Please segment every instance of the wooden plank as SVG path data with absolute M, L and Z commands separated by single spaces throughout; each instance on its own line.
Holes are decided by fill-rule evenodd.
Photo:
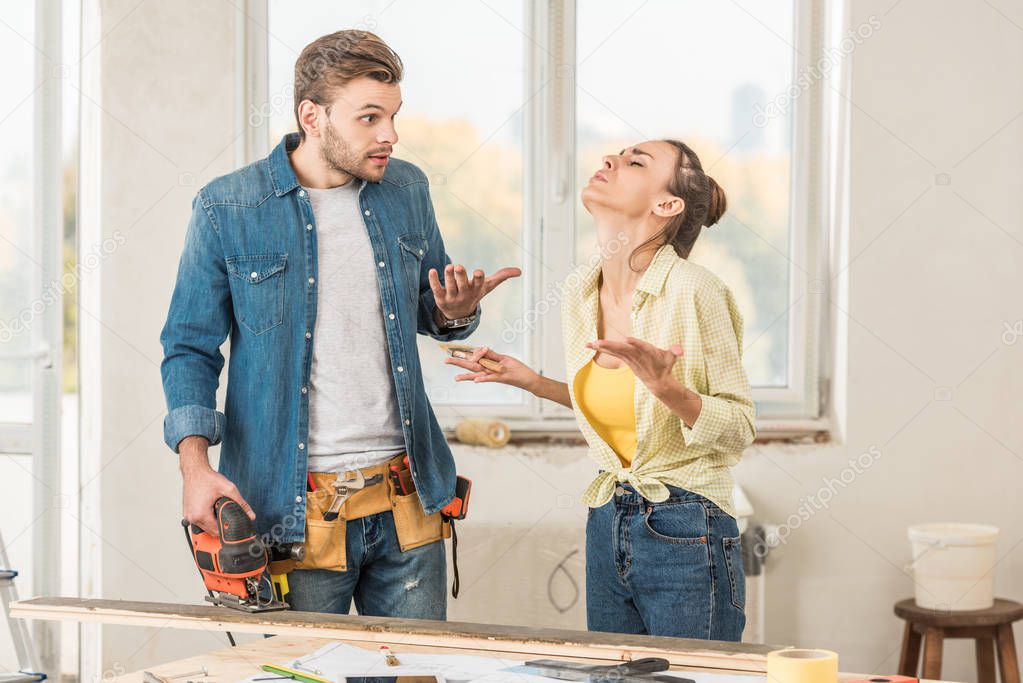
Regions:
M 766 654 L 779 646 L 638 635 L 472 623 L 286 611 L 252 614 L 211 606 L 77 598 L 42 597 L 17 602 L 11 605 L 11 615 L 19 618 L 94 622 L 137 626 L 227 630 L 239 632 L 338 639 L 356 643 L 395 643 L 510 655 L 579 657 L 589 660 L 625 661 L 650 656 L 665 657 L 672 665 L 718 670 L 762 673 L 766 671 Z

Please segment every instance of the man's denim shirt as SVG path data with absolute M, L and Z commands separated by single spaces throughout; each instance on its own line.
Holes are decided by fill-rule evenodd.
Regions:
M 300 185 L 286 154 L 298 145 L 298 134 L 287 134 L 268 157 L 208 183 L 195 198 L 167 320 L 160 337 L 165 356 L 160 369 L 169 412 L 164 421 L 164 442 L 177 453 L 180 440 L 190 435 L 206 436 L 211 446 L 222 442 L 218 470 L 233 482 L 256 512 L 258 532 L 280 542 L 301 541 L 304 533 L 312 344 L 325 344 L 347 353 L 346 340 L 314 338 L 317 303 L 317 230 L 308 194 Z M 439 232 L 425 174 L 413 164 L 392 158 L 380 183 L 363 183 L 358 199 L 373 251 L 393 381 L 413 477 L 426 514 L 440 510 L 452 500 L 457 476 L 453 457 L 427 397 L 416 344 L 417 332 L 444 341 L 465 339 L 479 323 L 449 331 L 438 327 L 434 319 L 435 301 L 427 276 L 431 267 L 441 272 L 450 261 Z M 216 411 L 216 394 L 224 359 L 219 347 L 231 335 L 225 412 Z M 352 386 L 351 391 L 384 391 L 389 388 Z

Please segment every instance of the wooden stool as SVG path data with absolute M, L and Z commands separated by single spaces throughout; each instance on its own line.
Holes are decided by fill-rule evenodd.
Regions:
M 1002 683 L 1020 683 L 1020 674 L 1015 647 L 1012 624 L 1023 617 L 1023 604 L 1011 600 L 995 599 L 993 606 L 989 609 L 966 611 L 940 611 L 919 607 L 912 598 L 899 601 L 894 608 L 895 614 L 906 621 L 900 656 L 899 675 L 917 677 L 921 640 L 923 635 L 924 652 L 921 678 L 941 679 L 943 638 L 974 638 L 979 683 L 995 683 L 994 648 L 996 643 Z

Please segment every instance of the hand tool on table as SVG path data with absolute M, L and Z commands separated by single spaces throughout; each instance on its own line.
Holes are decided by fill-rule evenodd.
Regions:
M 400 664 L 399 660 L 396 657 L 391 651 L 389 645 L 382 645 L 379 647 L 379 651 L 384 658 L 387 665 L 390 666 L 399 666 Z
M 662 683 L 695 683 L 692 679 L 666 675 L 657 675 L 656 672 L 667 671 L 670 665 L 668 659 L 649 657 L 630 661 L 615 665 L 596 665 L 567 661 L 545 659 L 528 661 L 519 667 L 513 667 L 513 670 L 523 670 L 530 673 L 550 678 L 573 681 L 582 681 L 590 683 L 641 683 L 655 681 Z
M 208 669 L 203 665 L 200 669 L 163 677 L 169 679 L 175 679 L 191 677 L 193 676 L 198 677 L 205 677 L 209 675 Z
M 252 613 L 288 609 L 287 603 L 277 599 L 267 571 L 271 555 L 256 532 L 255 525 L 238 503 L 228 497 L 220 497 L 215 503 L 213 509 L 219 537 L 207 533 L 197 526 L 182 519 L 182 525 L 189 547 L 209 594 L 205 599 L 210 603 Z M 265 583 L 268 589 L 265 593 L 261 590 Z
M 452 357 L 465 360 L 469 360 L 478 347 L 474 347 L 470 345 L 459 344 L 447 342 L 440 342 L 440 347 Z M 477 361 L 481 366 L 495 372 L 502 372 L 505 368 L 501 363 L 484 357 Z

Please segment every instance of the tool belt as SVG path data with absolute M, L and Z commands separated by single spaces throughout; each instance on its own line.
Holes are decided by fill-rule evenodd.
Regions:
M 399 546 L 402 552 L 431 543 L 451 535 L 450 523 L 438 512 L 427 516 L 424 511 L 417 491 L 404 494 L 397 489 L 390 475 L 391 465 L 398 468 L 404 481 L 411 482 L 411 476 L 403 462 L 406 454 L 401 453 L 385 463 L 342 473 L 312 472 L 308 474 L 315 490 L 307 491 L 304 554 L 302 561 L 286 560 L 271 567 L 271 573 L 286 573 L 294 569 L 320 569 L 343 572 L 347 570 L 346 535 L 348 521 L 388 511 L 392 513 Z M 344 500 L 338 505 L 338 496 Z

